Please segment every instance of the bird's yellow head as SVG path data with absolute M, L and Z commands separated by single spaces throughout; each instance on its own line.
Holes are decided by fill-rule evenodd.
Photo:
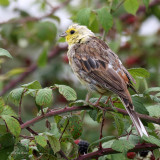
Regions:
M 94 33 L 85 26 L 83 26 L 76 24 L 71 25 L 62 35 L 59 36 L 67 38 L 66 39 L 66 41 L 68 44 L 70 46 L 77 43 L 82 43 L 86 41 L 89 36 L 94 36 Z

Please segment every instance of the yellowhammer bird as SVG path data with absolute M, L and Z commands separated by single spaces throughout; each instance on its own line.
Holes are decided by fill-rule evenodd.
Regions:
M 66 40 L 69 46 L 68 52 L 67 54 L 69 59 L 69 63 L 71 66 L 74 73 L 78 77 L 82 84 L 85 84 L 88 89 L 99 93 L 104 96 L 109 90 L 119 96 L 129 115 L 140 136 L 144 135 L 149 136 L 145 128 L 134 110 L 134 105 L 133 107 L 132 100 L 128 88 L 129 87 L 133 88 L 132 82 L 136 83 L 134 79 L 123 65 L 116 54 L 111 50 L 105 42 L 95 36 L 94 33 L 85 26 L 83 26 L 76 24 L 72 24 L 61 36 L 66 38 Z

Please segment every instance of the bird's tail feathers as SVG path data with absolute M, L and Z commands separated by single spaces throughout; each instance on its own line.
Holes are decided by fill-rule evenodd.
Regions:
M 130 101 L 124 98 L 120 98 L 122 102 L 126 109 L 126 110 L 130 117 L 133 123 L 136 128 L 137 132 L 139 133 L 141 137 L 144 135 L 148 137 L 148 134 L 144 126 L 134 110 L 134 106 L 133 106 L 131 102 L 130 104 Z

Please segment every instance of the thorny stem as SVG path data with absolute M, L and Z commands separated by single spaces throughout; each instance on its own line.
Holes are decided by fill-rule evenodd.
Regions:
M 103 135 L 102 131 L 103 132 L 104 123 L 105 119 L 105 111 L 103 111 L 102 122 L 101 122 L 100 135 L 99 139 L 102 139 Z M 99 149 L 102 150 L 102 142 L 100 142 L 99 145 Z
M 79 157 L 78 156 L 77 160 L 87 160 L 99 157 L 105 155 L 119 153 L 119 152 L 114 150 L 111 148 L 102 148 L 104 149 L 93 152 L 87 154 Z M 140 150 L 153 150 L 159 148 L 157 145 L 148 143 L 144 143 L 146 144 L 138 144 L 132 149 L 127 152 L 138 152 Z
M 41 115 L 36 117 L 31 120 L 28 121 L 21 125 L 22 130 L 23 129 L 33 124 L 39 122 L 37 121 L 41 121 L 43 119 L 53 116 L 66 113 L 69 112 L 84 110 L 91 110 L 93 109 L 89 106 L 75 106 L 71 107 L 66 107 L 66 108 L 53 111 L 52 110 L 48 112 L 43 116 Z M 157 123 L 155 124 L 160 124 L 160 119 L 158 118 L 151 117 L 147 115 L 137 113 L 137 114 L 139 118 L 147 121 L 148 122 Z M 126 110 L 119 108 L 115 107 L 114 109 L 110 107 L 106 107 L 105 110 L 106 111 L 117 112 L 128 116 L 128 114 Z M 104 107 L 99 107 L 102 108 Z

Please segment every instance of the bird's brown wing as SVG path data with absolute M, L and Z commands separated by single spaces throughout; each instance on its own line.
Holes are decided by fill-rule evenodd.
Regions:
M 80 70 L 79 72 L 87 79 L 89 83 L 93 83 L 99 87 L 104 89 L 109 90 L 117 94 L 121 97 L 128 99 L 130 99 L 130 96 L 127 89 L 127 85 L 132 82 L 130 80 L 135 81 L 134 80 L 122 64 L 117 55 L 112 52 L 109 48 L 106 43 L 95 37 L 93 37 L 86 43 L 80 44 L 75 47 L 75 54 L 73 58 L 73 61 L 78 65 L 79 65 Z

